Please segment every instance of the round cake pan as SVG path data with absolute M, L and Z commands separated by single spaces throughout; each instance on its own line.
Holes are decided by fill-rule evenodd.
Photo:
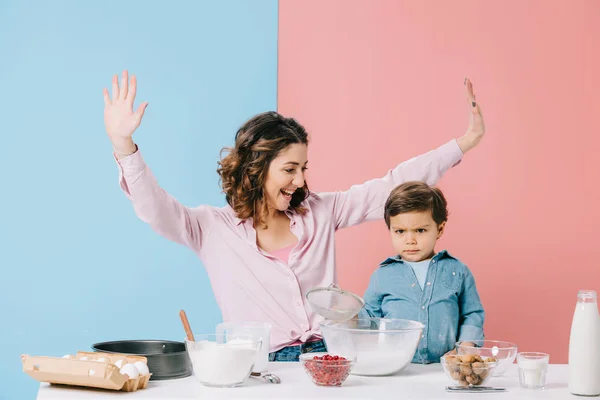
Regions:
M 164 380 L 182 378 L 192 375 L 192 368 L 190 360 L 183 342 L 160 340 L 120 340 L 118 341 L 112 341 L 96 343 L 92 345 L 92 349 L 97 352 L 118 353 L 143 356 L 147 358 L 147 364 L 149 369 L 152 374 L 150 380 Z

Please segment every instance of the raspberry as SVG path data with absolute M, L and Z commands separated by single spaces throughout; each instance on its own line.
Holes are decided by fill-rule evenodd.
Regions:
M 340 386 L 344 380 L 348 377 L 351 369 L 351 364 L 347 361 L 345 357 L 337 356 L 332 356 L 327 354 L 321 357 L 315 356 L 312 359 L 305 361 L 304 365 L 306 370 L 315 384 L 325 386 Z

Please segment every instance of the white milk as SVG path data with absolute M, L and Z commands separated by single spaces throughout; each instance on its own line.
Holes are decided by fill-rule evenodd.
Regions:
M 573 317 L 570 336 L 568 368 L 569 372 L 568 383 L 570 393 L 579 395 L 594 396 L 600 395 L 600 317 L 598 311 L 597 299 L 595 291 L 579 291 L 578 298 Z
M 195 348 L 189 353 L 192 363 L 194 374 L 203 384 L 214 386 L 230 386 L 242 384 L 249 375 L 256 358 L 256 349 L 251 344 L 247 346 L 229 343 L 219 344 L 213 342 L 197 343 Z
M 530 388 L 542 388 L 545 386 L 547 369 L 548 363 L 548 359 L 535 359 L 519 358 L 518 363 L 519 378 L 522 386 Z

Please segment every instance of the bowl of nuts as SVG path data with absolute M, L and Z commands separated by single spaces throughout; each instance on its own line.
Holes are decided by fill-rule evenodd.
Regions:
M 497 365 L 493 372 L 493 376 L 499 376 L 503 375 L 509 366 L 514 363 L 517 353 L 518 348 L 516 344 L 511 342 L 492 340 L 475 340 L 473 341 L 456 343 L 456 350 L 458 355 L 468 354 L 477 355 L 483 358 L 494 357 L 497 361 Z
M 316 385 L 323 386 L 340 386 L 347 378 L 357 358 L 348 358 L 341 356 L 314 352 L 316 353 L 305 353 L 300 355 L 299 359 L 306 373 Z
M 486 358 L 477 355 L 470 354 L 466 355 L 446 355 L 441 357 L 441 363 L 446 374 L 455 382 L 462 386 L 468 387 L 471 386 L 481 386 L 485 384 L 492 375 L 493 371 L 497 364 L 497 359 L 492 357 Z

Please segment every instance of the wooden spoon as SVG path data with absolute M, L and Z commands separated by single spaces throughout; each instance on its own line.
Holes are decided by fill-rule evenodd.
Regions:
M 186 314 L 184 310 L 181 310 L 179 313 L 183 326 L 187 336 L 187 339 L 190 341 L 195 342 L 195 340 L 188 320 Z

